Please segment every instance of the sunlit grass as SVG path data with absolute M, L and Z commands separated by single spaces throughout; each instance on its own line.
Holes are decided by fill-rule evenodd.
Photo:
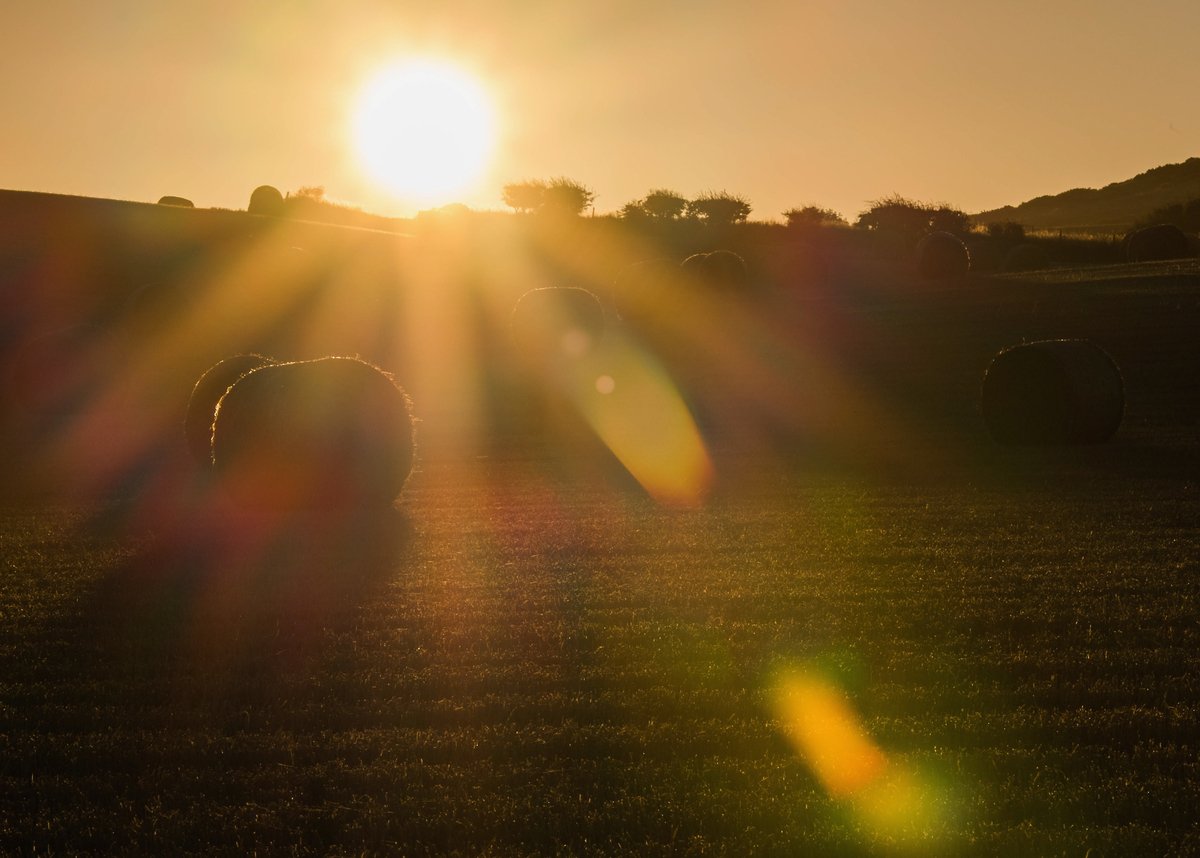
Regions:
M 228 848 L 254 840 L 260 848 L 469 850 L 490 842 L 511 850 L 671 851 L 683 843 L 698 851 L 1025 853 L 1101 850 L 1165 853 L 1185 849 L 1195 801 L 1197 607 L 1190 588 L 1196 498 L 1119 469 L 1050 491 L 1007 484 L 912 486 L 847 481 L 820 472 L 759 473 L 759 491 L 681 514 L 596 487 L 565 492 L 523 464 L 495 462 L 472 471 L 432 463 L 416 477 L 402 509 L 410 533 L 371 562 L 301 530 L 265 554 L 256 546 L 216 577 L 178 578 L 188 567 L 159 564 L 158 595 L 195 593 L 180 627 L 137 599 L 151 583 L 128 574 L 147 545 L 95 536 L 54 511 L 8 512 L 0 537 L 13 572 L 0 587 L 0 656 L 6 675 L 2 728 L 5 825 L 0 841 L 58 848 Z M 792 744 L 770 689 L 779 664 L 792 665 L 832 731 L 885 765 L 833 791 Z M 263 602 L 298 592 L 269 581 L 295 572 L 305 556 L 358 582 L 342 600 Z M 121 582 L 127 612 L 94 613 L 96 587 Z M 1174 512 L 1165 519 L 1154 507 L 1169 497 Z
M 1006 853 L 1187 851 L 1195 824 L 1197 707 L 1196 494 L 1173 450 L 1116 448 L 963 455 L 963 440 L 929 433 L 909 395 L 932 367 L 938 393 L 965 391 L 991 346 L 952 328 L 967 314 L 914 301 L 880 321 L 863 308 L 809 304 L 788 320 L 698 290 L 674 270 L 596 349 L 527 376 L 507 364 L 512 304 L 526 290 L 576 279 L 620 303 L 611 259 L 637 259 L 647 248 L 618 241 L 581 245 L 559 231 L 467 237 L 450 226 L 420 243 L 353 237 L 296 251 L 290 228 L 270 229 L 190 271 L 187 309 L 160 323 L 134 317 L 90 344 L 86 357 L 107 370 L 46 443 L 87 474 L 85 500 L 123 494 L 129 506 L 100 507 L 95 528 L 58 509 L 8 510 L 0 537 L 8 574 L 0 578 L 0 811 L 0 848 L 79 850 L 476 851 L 849 853 L 899 851 Z M 178 426 L 190 381 L 214 359 L 251 347 L 290 359 L 359 352 L 393 371 L 414 396 L 428 442 L 397 516 L 329 519 L 236 510 L 184 482 L 124 483 Z M 533 419 L 527 437 L 492 438 L 487 397 L 516 379 L 561 405 L 634 479 L 644 492 L 572 459 L 571 441 Z M 115 445 L 106 464 L 92 463 L 98 437 Z M 774 449 L 760 427 L 779 429 L 789 448 Z M 1129 325 L 1124 315 L 1073 324 Z

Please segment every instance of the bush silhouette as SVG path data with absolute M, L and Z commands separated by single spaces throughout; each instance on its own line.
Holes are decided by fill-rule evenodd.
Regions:
M 694 217 L 707 224 L 715 226 L 726 226 L 747 221 L 751 208 L 750 204 L 740 197 L 724 192 L 708 192 L 688 202 L 686 208 L 687 216 Z
M 788 227 L 793 229 L 806 230 L 831 226 L 848 226 L 848 222 L 837 212 L 831 209 L 814 206 L 806 206 L 806 207 L 788 210 L 783 213 Z
M 502 198 L 506 205 L 521 213 L 535 213 L 577 216 L 590 206 L 594 199 L 594 193 L 584 185 L 564 177 L 558 177 L 548 182 L 532 180 L 504 185 L 502 192 Z
M 172 206 L 190 208 L 194 208 L 194 204 L 191 200 L 178 196 L 167 195 L 160 198 L 157 202 L 158 205 Z

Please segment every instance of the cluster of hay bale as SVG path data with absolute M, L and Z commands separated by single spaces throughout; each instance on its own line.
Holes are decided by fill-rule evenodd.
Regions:
M 945 279 L 965 276 L 969 272 L 971 264 L 970 254 L 965 244 L 956 236 L 947 232 L 933 232 L 923 237 L 916 248 L 916 262 L 919 275 L 926 279 Z
M 225 394 L 241 377 L 254 370 L 275 362 L 271 358 L 254 353 L 233 356 L 219 362 L 204 373 L 194 385 L 185 415 L 185 435 L 189 451 L 197 463 L 208 466 L 212 460 L 212 439 L 214 418 L 218 403 Z
M 186 425 L 189 447 L 198 460 L 210 465 L 228 495 L 243 506 L 269 508 L 346 508 L 387 506 L 398 496 L 411 470 L 414 456 L 414 423 L 410 399 L 389 374 L 359 358 L 328 357 L 315 360 L 275 363 L 260 355 L 241 355 L 218 363 L 201 377 L 192 394 Z M 207 451 L 205 445 L 205 424 L 209 425 Z
M 730 250 L 719 249 L 713 251 L 693 254 L 682 260 L 681 267 L 686 274 L 719 289 L 736 290 L 745 289 L 749 284 L 748 270 L 744 258 Z
M 1113 359 L 1101 348 L 1090 341 L 1061 339 L 1031 342 L 1003 350 L 993 360 L 986 372 L 982 387 L 981 410 L 988 430 L 998 443 L 1013 445 L 1060 445 L 1098 443 L 1109 440 L 1117 431 L 1124 413 L 1125 398 L 1122 374 Z

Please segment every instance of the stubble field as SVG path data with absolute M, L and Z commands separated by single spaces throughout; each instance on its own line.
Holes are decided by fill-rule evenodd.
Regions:
M 1200 852 L 1200 585 L 1200 456 L 1195 440 L 1195 286 L 1166 279 L 1153 292 L 1127 293 L 1132 281 L 1019 284 L 1002 293 L 1019 314 L 943 297 L 854 308 L 852 326 L 872 341 L 855 370 L 909 405 L 923 444 L 858 456 L 829 438 L 763 452 L 713 446 L 718 485 L 703 507 L 664 509 L 606 464 L 585 468 L 543 447 L 464 457 L 430 444 L 394 511 L 363 517 L 252 521 L 217 504 L 179 499 L 148 522 L 128 503 L 7 502 L 0 523 L 0 851 L 15 854 L 1187 854 Z M 973 394 L 989 355 L 1006 343 L 1049 335 L 1095 337 L 1125 368 L 1130 410 L 1114 444 L 1070 449 L 998 449 L 975 421 Z

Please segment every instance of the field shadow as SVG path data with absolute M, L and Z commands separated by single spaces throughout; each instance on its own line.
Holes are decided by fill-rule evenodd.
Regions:
M 973 470 L 973 476 L 1014 486 L 1045 486 L 1049 488 L 1068 486 L 1090 486 L 1100 482 L 1121 484 L 1130 481 L 1156 481 L 1181 484 L 1200 484 L 1200 446 L 1189 438 L 1163 436 L 1154 438 L 1131 432 L 1109 443 L 1066 446 L 1026 446 L 982 445 Z
M 353 623 L 360 607 L 408 565 L 412 529 L 407 516 L 396 508 L 355 512 L 247 513 L 215 504 L 196 508 L 154 536 L 97 583 L 85 599 L 78 620 L 79 641 L 88 641 L 95 665 L 162 678 L 171 675 L 198 688 L 227 683 L 236 675 L 235 684 L 245 688 L 247 675 L 280 680 L 302 674 L 321 653 L 326 642 Z

